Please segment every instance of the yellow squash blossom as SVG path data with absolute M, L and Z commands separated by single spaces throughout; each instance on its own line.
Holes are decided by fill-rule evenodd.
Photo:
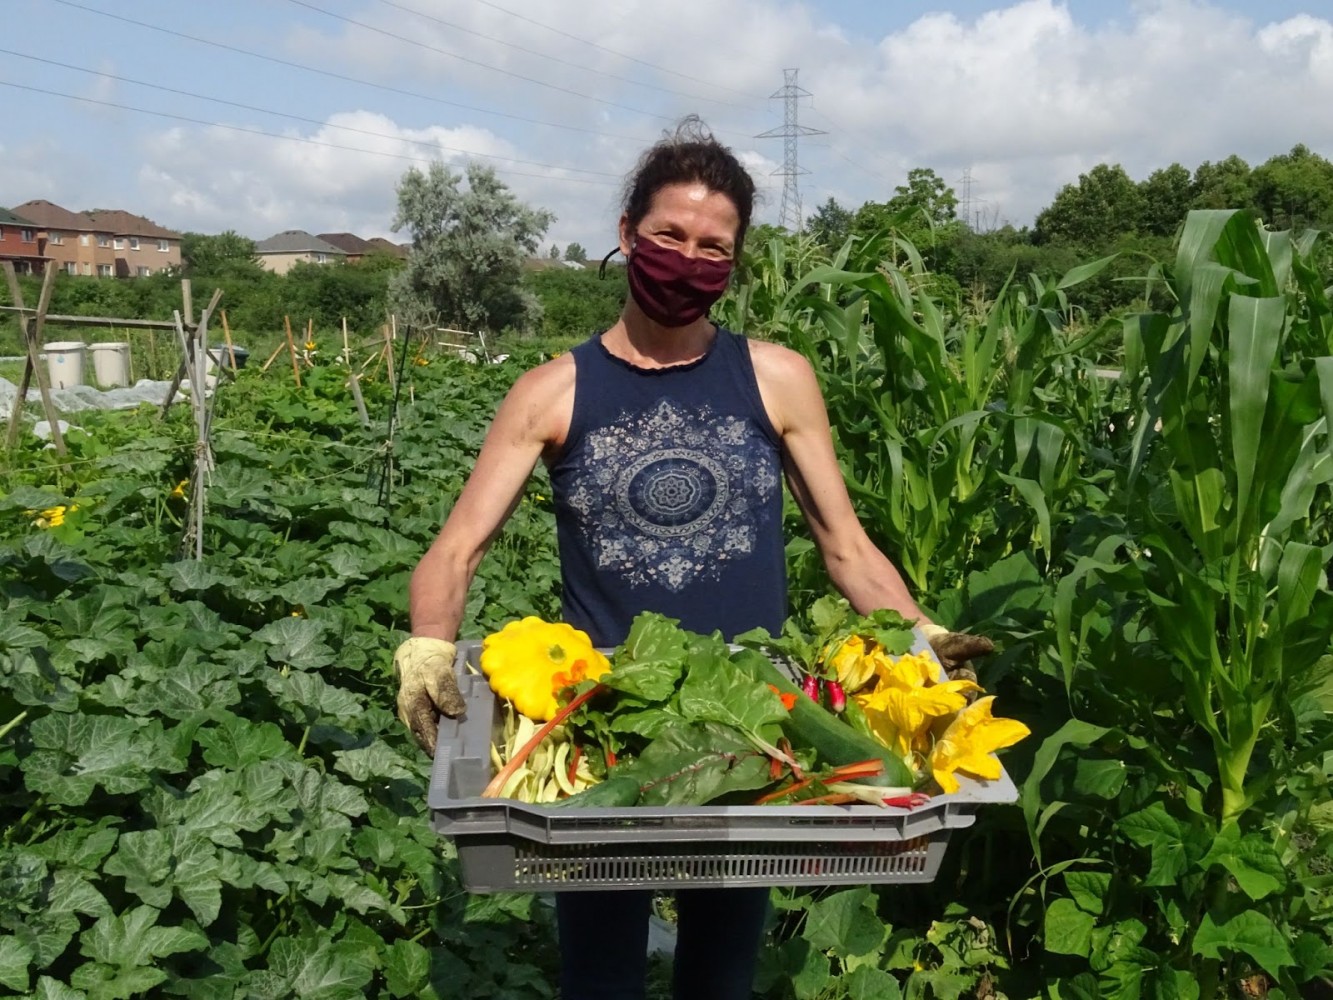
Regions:
M 825 661 L 827 666 L 834 671 L 836 678 L 848 695 L 853 694 L 865 686 L 875 675 L 878 661 L 883 655 L 878 645 L 872 640 L 868 641 L 860 635 L 851 635 Z
M 559 711 L 558 695 L 561 691 L 586 679 L 598 679 L 611 668 L 609 662 L 592 644 L 587 634 L 565 623 L 548 623 L 534 615 L 506 625 L 483 640 L 480 665 L 496 694 L 510 700 L 519 712 L 535 721 L 548 721 Z
M 944 792 L 953 794 L 960 787 L 954 772 L 959 771 L 975 777 L 991 780 L 999 778 L 1002 767 L 993 755 L 994 751 L 1013 745 L 1030 734 L 1029 728 L 1016 720 L 992 717 L 993 696 L 987 696 L 964 708 L 950 724 L 933 748 L 928 763 L 934 778 Z
M 186 499 L 186 488 L 189 482 L 189 479 L 182 479 L 174 488 L 170 493 L 170 497 L 176 499 Z
M 906 686 L 882 682 L 873 692 L 855 696 L 854 700 L 860 706 L 877 738 L 901 756 L 905 756 L 915 749 L 925 750 L 932 721 L 959 711 L 966 706 L 966 693 L 982 690 L 973 681 L 959 680 L 930 685 Z

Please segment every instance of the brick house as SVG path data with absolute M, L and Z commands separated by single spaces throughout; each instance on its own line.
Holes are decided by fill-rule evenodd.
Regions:
M 40 235 L 39 228 L 35 222 L 0 207 L 0 259 L 13 262 L 17 274 L 41 274 L 46 260 L 44 253 L 45 241 Z
M 98 229 L 111 232 L 115 274 L 120 277 L 148 276 L 166 269 L 179 269 L 182 264 L 181 233 L 165 228 L 144 217 L 122 210 L 102 210 L 84 213 Z
M 346 259 L 347 252 L 303 230 L 287 230 L 257 243 L 255 252 L 264 268 L 278 274 L 286 274 L 298 263 L 327 264 L 338 263 Z
M 37 237 L 44 242 L 43 254 L 52 265 L 72 275 L 102 276 L 109 277 L 115 274 L 115 258 L 112 244 L 114 235 L 110 230 L 101 229 L 85 213 L 75 213 L 48 201 L 39 199 L 26 202 L 13 208 L 14 214 L 32 221 L 37 227 Z

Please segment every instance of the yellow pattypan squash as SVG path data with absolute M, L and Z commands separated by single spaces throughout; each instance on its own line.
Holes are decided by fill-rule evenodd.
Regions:
M 599 678 L 611 668 L 608 659 L 594 647 L 586 633 L 564 623 L 548 623 L 534 615 L 508 624 L 483 640 L 480 664 L 495 694 L 510 700 L 520 713 L 536 721 L 548 721 L 559 711 L 558 693 L 584 680 Z

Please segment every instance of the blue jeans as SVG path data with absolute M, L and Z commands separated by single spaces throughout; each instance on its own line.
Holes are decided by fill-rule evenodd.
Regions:
M 647 938 L 652 892 L 628 891 L 559 892 L 556 897 L 561 957 L 561 1000 L 643 1000 L 645 992 Z M 757 955 L 768 910 L 769 889 L 765 888 L 681 890 L 675 894 L 678 920 L 672 995 L 678 1000 L 750 1000 Z

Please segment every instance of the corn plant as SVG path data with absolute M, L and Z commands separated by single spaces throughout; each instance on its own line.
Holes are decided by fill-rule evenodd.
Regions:
M 1079 471 L 1083 422 L 1089 410 L 1099 410 L 1104 391 L 1079 353 L 1109 332 L 1104 324 L 1080 339 L 1068 335 L 1066 319 L 1072 314 L 1066 290 L 1101 271 L 1108 259 L 1086 265 L 1049 284 L 1035 278 L 1024 288 L 1007 288 L 978 317 L 942 303 L 930 292 L 929 274 L 914 246 L 890 233 L 862 241 L 852 238 L 831 261 L 796 277 L 770 316 L 770 334 L 803 352 L 819 372 L 846 478 L 867 528 L 898 560 L 910 582 L 924 595 L 938 595 L 957 583 L 965 566 L 1031 546 L 1049 554 L 1062 516 L 1087 504 L 1086 490 L 1098 488 Z M 879 262 L 903 260 L 903 267 Z
M 1138 409 L 1114 491 L 1118 525 L 1075 561 L 1057 588 L 1053 621 L 1059 667 L 1076 716 L 1043 746 L 1023 793 L 1035 849 L 1069 891 L 1045 909 L 1046 950 L 1089 957 L 1106 988 L 1113 963 L 1096 968 L 1096 934 L 1133 934 L 1139 965 L 1151 959 L 1157 986 L 1211 999 L 1223 982 L 1260 970 L 1295 996 L 1302 984 L 1333 969 L 1333 948 L 1327 947 L 1329 877 L 1318 866 L 1333 840 L 1309 824 L 1311 813 L 1329 803 L 1328 753 L 1333 750 L 1333 601 L 1325 570 L 1333 553 L 1329 485 L 1333 480 L 1333 373 L 1326 292 L 1308 260 L 1313 240 L 1261 232 L 1243 212 L 1193 212 L 1184 227 L 1169 284 L 1178 304 L 1174 312 L 1139 315 L 1125 321 L 1126 376 Z M 1113 824 L 1089 828 L 1070 789 L 1052 795 L 1049 781 L 1063 755 L 1067 771 L 1115 759 L 1098 797 L 1118 803 Z M 1090 865 L 1107 851 L 1126 883 L 1119 891 L 1098 874 L 1106 898 L 1090 902 L 1087 873 L 1050 865 L 1061 822 Z

